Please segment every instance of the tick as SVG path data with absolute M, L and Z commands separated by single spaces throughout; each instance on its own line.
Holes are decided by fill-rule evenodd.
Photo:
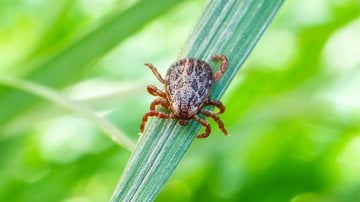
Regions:
M 209 123 L 198 116 L 198 114 L 202 114 L 213 119 L 218 125 L 222 132 L 226 135 L 228 134 L 223 124 L 218 115 L 223 113 L 225 109 L 224 105 L 219 100 L 210 100 L 209 95 L 214 82 L 221 78 L 228 66 L 228 60 L 225 55 L 218 54 L 212 57 L 212 60 L 221 60 L 221 69 L 214 74 L 209 64 L 199 59 L 193 58 L 183 58 L 173 63 L 168 70 L 165 79 L 159 74 L 156 68 L 151 64 L 146 63 L 145 65 L 149 67 L 158 80 L 164 85 L 165 91 L 163 91 L 152 85 L 147 85 L 147 90 L 151 95 L 158 96 L 150 105 L 150 111 L 146 113 L 143 117 L 140 129 L 143 134 L 145 125 L 149 117 L 156 117 L 164 119 L 178 119 L 180 125 L 184 126 L 188 124 L 189 120 L 194 119 L 206 128 L 204 133 L 197 135 L 197 138 L 204 138 L 208 137 L 211 131 Z M 202 108 L 207 105 L 212 105 L 220 109 L 216 113 Z M 166 113 L 157 111 L 155 109 L 158 104 L 170 111 L 170 113 Z

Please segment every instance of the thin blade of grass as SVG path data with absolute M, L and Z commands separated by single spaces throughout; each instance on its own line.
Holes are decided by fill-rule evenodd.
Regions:
M 227 56 L 229 60 L 229 67 L 221 79 L 217 81 L 212 90 L 211 99 L 219 99 L 260 37 L 272 20 L 284 0 L 276 0 L 272 1 L 262 0 L 246 0 L 240 1 L 236 0 L 222 1 L 213 0 L 208 2 L 199 21 L 185 46 L 184 51 L 181 55 L 185 57 L 194 57 L 202 59 L 209 62 L 211 56 L 219 53 Z M 178 125 L 176 120 L 163 120 L 155 118 L 148 121 L 145 132 L 141 137 L 124 171 L 113 195 L 111 201 L 152 201 L 158 194 L 170 176 L 198 133 L 201 127 L 198 123 L 193 121 L 186 127 Z
M 117 45 L 120 42 L 162 13 L 166 12 L 176 5 L 183 1 L 173 0 L 164 0 L 159 3 L 156 1 L 143 0 L 127 10 L 123 12 L 116 12 L 104 22 L 96 28 L 81 38 L 46 61 L 31 69 L 35 69 L 25 79 L 56 88 L 68 85 L 79 79 L 91 63 L 95 61 Z M 0 86 L 0 107 L 1 111 L 0 120 L 0 126 L 14 117 L 19 115 L 36 101 L 35 97 L 29 95 L 17 90 Z
M 33 94 L 43 98 L 79 116 L 84 118 L 94 125 L 115 142 L 124 148 L 130 151 L 134 150 L 134 142 L 130 139 L 121 131 L 105 119 L 98 116 L 90 110 L 82 105 L 74 101 L 70 100 L 63 96 L 59 93 L 47 87 L 27 81 L 10 78 L 0 78 L 0 83 L 8 86 L 13 88 L 17 88 L 22 90 Z

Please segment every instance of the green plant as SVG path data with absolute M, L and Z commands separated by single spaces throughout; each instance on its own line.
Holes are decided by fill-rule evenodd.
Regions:
M 234 28 L 234 32 L 224 32 L 212 24 L 203 23 L 205 17 L 224 27 L 231 26 L 225 23 L 236 13 L 228 12 L 228 19 L 215 21 L 224 8 L 206 11 L 182 50 L 183 42 L 203 7 L 205 1 L 182 1 L 164 0 L 162 5 L 155 0 L 90 1 L 86 0 L 67 0 L 63 1 L 40 0 L 36 1 L 0 1 L 0 201 L 108 201 L 131 153 L 118 146 L 124 144 L 131 150 L 132 146 L 117 138 L 123 133 L 131 140 L 141 139 L 134 155 L 138 155 L 142 145 L 154 153 L 141 155 L 135 177 L 144 169 L 150 168 L 142 183 L 134 179 L 127 182 L 127 189 L 137 190 L 135 197 L 143 197 L 138 190 L 156 190 L 148 196 L 160 201 L 289 201 L 297 202 L 318 201 L 359 201 L 360 169 L 357 159 L 360 154 L 360 101 L 357 93 L 360 79 L 358 50 L 360 9 L 358 0 L 331 1 L 327 0 L 307 1 L 300 0 L 286 1 L 244 64 L 244 59 L 254 45 L 245 43 L 261 32 L 249 32 L 248 26 L 258 27 L 253 15 L 247 16 L 254 7 L 246 7 L 243 18 L 241 28 Z M 231 69 L 215 88 L 211 96 L 222 100 L 227 110 L 220 116 L 231 136 L 225 138 L 211 119 L 212 133 L 206 140 L 192 140 L 199 132 L 199 125 L 193 124 L 185 128 L 173 122 L 153 118 L 147 126 L 147 134 L 138 137 L 140 120 L 154 98 L 145 92 L 146 83 L 162 87 L 142 63 L 151 62 L 163 76 L 169 64 L 175 60 L 180 49 L 180 57 L 193 56 L 207 60 L 216 71 L 220 64 L 210 62 L 209 56 L 219 52 L 232 56 Z M 140 163 L 141 158 L 156 157 L 158 167 Z M 155 136 L 160 141 L 179 141 L 166 147 L 152 140 Z M 175 165 L 184 153 L 176 153 L 169 157 L 165 151 L 174 152 L 186 152 L 180 163 Z M 166 168 L 165 176 L 149 175 Z M 245 49 L 229 49 L 237 43 Z M 260 20 L 269 13 L 263 12 L 256 18 Z M 165 130 L 154 135 L 157 128 Z M 238 35 L 237 42 L 231 39 Z M 170 162 L 168 167 L 161 162 Z
M 248 1 L 209 1 L 204 9 L 203 13 L 199 21 L 190 37 L 182 54 L 183 57 L 194 57 L 209 61 L 212 56 L 218 53 L 226 55 L 230 61 L 228 69 L 221 80 L 215 84 L 210 97 L 218 100 L 225 91 L 227 87 L 266 28 L 269 24 L 282 3 L 282 0 L 268 1 L 263 0 L 253 1 Z M 153 119 L 147 123 L 147 129 L 138 142 L 135 150 L 127 165 L 113 196 L 112 201 L 126 201 L 130 200 L 139 201 L 151 201 L 155 198 L 189 147 L 191 143 L 200 129 L 200 125 L 196 122 L 192 122 L 186 127 L 179 126 L 174 120 L 165 120 Z
M 32 70 L 25 77 L 26 79 L 52 87 L 59 88 L 64 87 L 77 81 L 78 77 L 82 77 L 83 71 L 88 68 L 90 64 L 102 56 L 131 34 L 139 29 L 152 19 L 180 2 L 173 0 L 167 0 L 159 4 L 155 4 L 149 1 L 141 1 L 123 12 L 119 11 L 112 14 L 112 16 L 105 19 L 99 26 L 92 30 L 51 57 L 34 65 L 34 67 L 28 68 Z M 18 90 L 9 89 L 4 87 L 0 91 L 0 96 L 2 99 L 0 103 L 0 108 L 3 109 L 0 118 L 0 126 L 27 110 L 36 101 L 35 97 Z M 9 107 L 15 104 L 17 107 Z

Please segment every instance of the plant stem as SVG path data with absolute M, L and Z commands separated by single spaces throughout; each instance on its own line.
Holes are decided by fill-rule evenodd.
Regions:
M 60 88 L 78 81 L 90 64 L 95 61 L 116 46 L 120 42 L 149 22 L 154 18 L 170 9 L 181 2 L 176 0 L 163 0 L 158 4 L 148 0 L 143 0 L 126 10 L 122 11 L 114 12 L 112 16 L 109 16 L 95 28 L 87 33 L 76 41 L 63 49 L 53 56 L 47 59 L 42 63 L 30 68 L 34 70 L 28 74 L 24 79 L 43 85 L 55 88 Z M 19 90 L 15 90 L 0 86 L 0 107 L 1 111 L 0 120 L 0 128 L 7 122 L 17 116 L 18 116 L 35 103 L 36 98 Z
M 234 0 L 224 1 L 214 0 L 208 2 L 199 21 L 185 46 L 184 50 L 181 56 L 186 57 L 193 57 L 205 60 L 210 63 L 211 56 L 219 53 L 227 56 L 229 60 L 229 68 L 222 77 L 213 87 L 211 95 L 211 99 L 219 99 L 224 92 L 254 46 L 264 31 L 271 21 L 284 0 L 275 0 L 271 1 L 263 0 Z M 158 194 L 170 176 L 200 130 L 201 125 L 192 120 L 187 127 L 178 125 L 176 120 L 164 120 L 153 118 L 147 124 L 144 134 L 141 136 L 112 197 L 111 201 L 152 201 Z

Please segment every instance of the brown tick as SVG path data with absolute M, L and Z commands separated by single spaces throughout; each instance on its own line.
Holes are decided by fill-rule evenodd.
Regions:
M 209 64 L 204 61 L 194 58 L 187 58 L 181 59 L 172 64 L 168 70 L 164 80 L 155 67 L 151 64 L 146 64 L 152 71 L 158 80 L 165 85 L 165 92 L 152 85 L 147 85 L 147 90 L 151 95 L 158 96 L 150 105 L 150 111 L 146 113 L 143 117 L 140 129 L 142 133 L 149 116 L 150 117 L 155 116 L 164 119 L 178 119 L 180 125 L 187 125 L 190 119 L 196 120 L 206 128 L 205 132 L 197 136 L 197 138 L 204 138 L 208 137 L 211 131 L 209 123 L 198 116 L 199 113 L 212 118 L 217 123 L 224 134 L 227 135 L 227 132 L 222 121 L 220 119 L 218 115 L 226 111 L 224 106 L 219 100 L 210 100 L 209 95 L 212 88 L 212 84 L 220 78 L 227 68 L 228 64 L 227 58 L 223 55 L 218 54 L 212 57 L 213 60 L 221 60 L 221 65 L 220 70 L 213 74 L 212 70 Z M 171 111 L 169 114 L 157 111 L 154 110 L 158 104 Z M 212 105 L 219 108 L 219 112 L 215 113 L 211 111 L 202 108 L 207 105 Z

